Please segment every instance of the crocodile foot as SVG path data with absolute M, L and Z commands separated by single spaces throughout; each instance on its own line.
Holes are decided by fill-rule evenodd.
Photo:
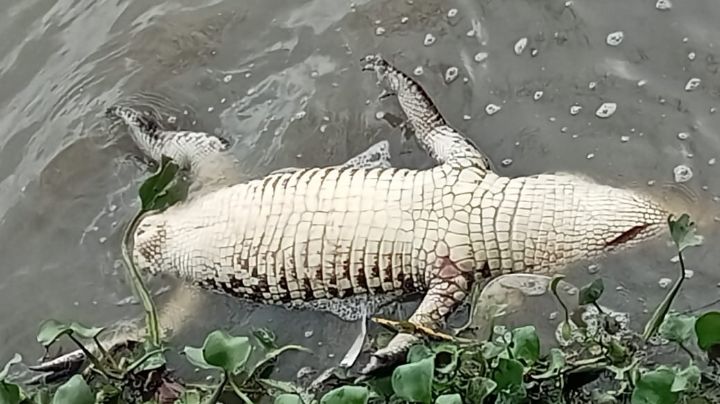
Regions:
M 377 79 L 377 84 L 384 90 L 378 98 L 381 99 L 386 98 L 392 95 L 396 95 L 396 92 L 399 87 L 398 77 L 394 75 L 390 74 L 394 70 L 386 60 L 379 54 L 371 54 L 362 58 L 360 62 L 364 63 L 361 71 L 375 71 Z
M 419 341 L 419 338 L 411 334 L 401 333 L 395 336 L 386 347 L 380 349 L 372 354 L 369 361 L 359 373 L 366 375 L 380 372 L 398 364 L 403 361 L 410 347 Z

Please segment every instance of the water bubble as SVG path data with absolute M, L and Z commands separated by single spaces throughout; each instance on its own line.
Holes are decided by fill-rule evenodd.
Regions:
M 317 78 L 319 76 L 319 72 L 315 71 L 312 71 L 310 75 L 311 75 L 312 78 Z
M 668 287 L 672 282 L 673 281 L 669 278 L 662 278 L 658 281 L 658 285 L 662 288 L 664 289 Z
M 223 80 L 225 83 L 229 83 L 232 79 L 234 77 L 230 74 L 224 76 Z
M 700 83 L 701 83 L 701 79 L 697 78 L 691 78 L 687 83 L 685 86 L 685 91 L 690 91 L 694 90 L 699 87 Z
M 100 244 L 104 244 L 107 240 L 107 237 L 100 237 L 98 241 L 99 241 Z
M 511 158 L 506 158 L 501 161 L 502 166 L 504 166 L 506 167 L 511 165 L 513 161 Z
M 608 102 L 604 103 L 598 108 L 596 112 L 596 116 L 600 118 L 607 118 L 613 115 L 615 112 L 617 108 L 617 104 L 612 102 Z
M 306 112 L 304 111 L 300 111 L 294 115 L 294 118 L 297 120 L 304 118 L 306 116 Z
M 550 122 L 555 122 L 557 118 L 554 116 L 552 116 L 548 118 Z
M 501 110 L 501 107 L 495 104 L 491 103 L 485 107 L 485 110 L 488 115 L 493 115 Z
M 707 164 L 711 166 L 715 165 L 716 163 L 716 158 L 711 158 L 709 159 Z
M 414 75 L 419 76 L 423 74 L 424 70 L 422 66 L 418 66 L 414 69 L 413 73 Z
M 587 269 L 590 274 L 594 274 L 598 272 L 599 272 L 600 266 L 597 264 L 590 264 Z
M 177 119 L 177 117 L 175 116 L 170 116 L 167 118 L 167 122 L 171 124 L 172 124 L 176 123 Z
M 467 30 L 466 35 L 468 37 L 473 37 L 477 34 L 476 33 L 474 29 L 472 29 L 468 31 Z
M 593 153 L 589 153 L 586 155 L 586 159 L 593 159 L 595 156 L 595 154 Z
M 538 49 L 534 48 L 532 50 L 531 48 L 531 53 L 530 53 L 532 57 L 534 57 L 538 55 L 539 51 Z
M 527 45 L 528 41 L 527 37 L 522 37 L 515 43 L 514 47 L 514 51 L 516 55 L 520 55 L 523 52 Z
M 579 114 L 583 107 L 580 105 L 575 104 L 570 107 L 570 114 L 573 116 Z
M 480 63 L 481 63 L 487 59 L 488 55 L 488 53 L 484 52 L 478 52 L 474 57 L 475 62 Z
M 684 273 L 685 280 L 686 279 L 691 279 L 694 275 L 694 271 L 690 269 L 686 269 Z
M 694 52 L 689 52 L 688 55 L 688 59 L 691 61 L 695 60 L 696 56 L 696 53 Z
M 541 99 L 544 93 L 543 91 L 539 90 L 534 93 L 533 98 L 536 102 L 537 101 Z
M 549 320 L 553 321 L 556 320 L 559 314 L 557 311 L 553 311 L 555 312 L 551 312 L 549 316 Z
M 637 84 L 638 87 L 642 87 L 646 85 L 647 84 L 647 80 L 642 79 L 638 81 Z
M 327 129 L 327 125 L 326 124 L 322 124 L 324 125 L 321 125 L 319 129 L 321 133 L 325 133 Z
M 713 114 L 716 112 L 716 108 L 715 107 L 711 107 L 709 110 L 710 113 Z
M 672 4 L 670 0 L 657 0 L 656 5 L 655 4 L 656 9 L 663 11 L 667 10 L 671 10 Z
M 607 35 L 606 41 L 607 45 L 612 46 L 618 46 L 622 42 L 624 38 L 624 34 L 623 31 L 617 31 L 611 33 Z
M 226 98 L 221 98 L 220 103 L 223 104 L 226 102 Z
M 451 8 L 448 12 L 447 14 L 448 18 L 452 18 L 456 17 L 458 13 L 458 9 L 454 8 Z
M 376 111 L 375 117 L 376 119 L 381 120 L 385 117 L 385 113 L 382 111 L 378 111 L 377 113 Z
M 588 83 L 588 87 L 590 90 L 594 90 L 596 88 L 597 84 L 597 82 L 593 81 L 592 81 Z
M 209 112 L 213 112 L 214 111 L 214 107 L 210 106 L 212 107 L 208 107 L 207 111 Z
M 453 66 L 451 66 L 446 70 L 445 75 L 445 81 L 446 83 L 450 83 L 456 79 L 458 75 L 458 68 Z
M 656 181 L 654 180 L 649 180 L 648 182 L 647 180 L 647 185 L 650 186 L 651 186 L 655 185 Z
M 463 114 L 463 119 L 466 120 L 470 120 L 471 118 L 471 116 L 466 114 L 464 116 Z
M 255 88 L 251 88 L 247 90 L 247 95 L 249 96 L 253 95 L 256 91 L 256 89 Z
M 622 135 L 620 138 L 621 142 L 623 143 L 627 143 L 630 139 L 630 137 L 626 135 Z
M 406 16 L 402 17 L 400 22 L 403 24 L 407 23 L 409 20 L 410 19 Z
M 565 7 L 569 7 L 572 6 L 573 3 L 572 0 L 568 0 L 564 3 Z
M 689 181 L 693 177 L 693 173 L 690 167 L 681 164 L 675 167 L 673 171 L 674 177 L 675 182 L 680 183 Z
M 385 28 L 381 27 L 377 27 L 375 31 L 375 34 L 378 36 L 382 36 L 385 32 Z
M 424 45 L 426 46 L 430 46 L 435 43 L 436 39 L 434 35 L 430 33 L 427 33 L 424 39 Z
M 313 330 L 306 330 L 304 334 L 305 338 L 311 338 L 313 336 L 314 332 Z

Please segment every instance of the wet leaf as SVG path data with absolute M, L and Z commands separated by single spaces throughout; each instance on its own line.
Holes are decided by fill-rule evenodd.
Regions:
M 252 369 L 249 373 L 249 377 L 268 377 L 273 365 L 278 357 L 283 353 L 292 350 L 300 351 L 308 353 L 312 353 L 312 351 L 302 346 L 296 345 L 286 345 L 266 353 L 264 357 L 252 367 Z
M 699 368 L 695 365 L 691 365 L 686 368 L 676 373 L 675 378 L 672 384 L 671 389 L 672 392 L 691 392 L 696 389 L 700 382 L 701 376 L 701 372 Z
M 252 351 L 252 347 L 249 338 L 243 336 L 235 337 L 229 335 L 223 331 L 218 330 L 211 332 L 206 338 L 202 350 L 203 358 L 207 364 L 221 368 L 231 374 L 235 374 L 244 367 Z
M 578 305 L 584 305 L 596 303 L 601 296 L 604 290 L 604 284 L 601 278 L 594 279 L 594 281 L 587 285 L 583 286 L 580 290 L 578 297 Z
M 608 351 L 607 355 L 611 360 L 613 364 L 618 364 L 622 363 L 626 360 L 628 356 L 626 348 L 614 339 L 611 339 L 608 345 Z
M 468 402 L 473 403 L 482 403 L 484 399 L 494 392 L 495 392 L 497 387 L 497 383 L 493 380 L 488 378 L 482 377 L 477 377 L 470 380 L 468 386 L 467 392 L 467 396 Z
M 548 366 L 546 371 L 540 374 L 534 376 L 534 378 L 539 379 L 545 379 L 556 376 L 560 374 L 561 370 L 565 367 L 566 363 L 565 355 L 561 349 L 555 348 L 551 348 L 550 352 L 548 360 L 549 360 Z
M 672 238 L 679 251 L 683 251 L 687 247 L 697 246 L 702 244 L 703 238 L 700 236 L 696 235 L 696 230 L 695 223 L 691 222 L 688 214 L 682 214 L 678 220 L 668 219 L 671 235 Z
M 506 346 L 498 344 L 494 342 L 487 342 L 482 345 L 481 350 L 481 354 L 486 360 L 490 360 L 497 357 L 506 352 Z
M 17 385 L 10 383 L 0 381 L 0 404 L 18 404 L 20 401 L 20 389 Z
M 275 404 L 303 404 L 302 398 L 298 395 L 294 394 L 280 394 L 275 398 L 274 403 Z
M 105 328 L 100 327 L 88 327 L 77 322 L 73 322 L 69 324 L 60 322 L 54 319 L 50 319 L 43 322 L 40 327 L 40 330 L 37 337 L 37 341 L 46 347 L 50 345 L 63 335 L 72 334 L 82 338 L 89 339 L 97 337 Z
M 187 346 L 183 349 L 183 353 L 188 361 L 193 365 L 199 368 L 204 369 L 218 369 L 218 367 L 208 364 L 203 357 L 202 348 L 198 348 Z
M 95 404 L 95 397 L 90 388 L 81 375 L 75 375 L 58 388 L 54 395 L 52 403 L 55 404 Z
M 424 359 L 429 358 L 434 356 L 432 350 L 425 345 L 421 344 L 418 344 L 411 346 L 408 352 L 407 357 L 407 363 L 417 362 Z
M 497 366 L 493 372 L 493 379 L 497 384 L 497 390 L 502 391 L 514 391 L 522 386 L 523 380 L 524 367 L 519 361 L 511 359 L 500 358 Z
M 320 404 L 366 404 L 369 399 L 369 391 L 366 387 L 356 386 L 343 386 L 330 391 L 323 396 L 320 401 Z
M 11 366 L 21 362 L 22 361 L 22 357 L 19 353 L 15 353 L 12 358 L 8 361 L 0 372 L 0 382 L 5 381 L 6 378 L 9 373 Z
M 161 162 L 160 168 L 157 173 L 153 175 L 143 182 L 139 190 L 139 196 L 141 200 L 141 211 L 162 210 L 186 198 L 189 187 L 189 183 L 181 179 L 179 173 L 180 167 L 169 158 L 163 155 Z
M 540 342 L 534 326 L 524 326 L 512 330 L 512 348 L 513 358 L 523 361 L 528 365 L 531 365 L 538 360 L 540 353 Z
M 460 395 L 461 394 L 446 394 L 440 396 L 436 398 L 435 404 L 463 404 L 463 401 Z
M 202 400 L 202 395 L 199 391 L 195 390 L 185 390 L 178 399 L 175 404 L 201 404 Z
M 431 403 L 432 397 L 431 392 L 434 369 L 434 358 L 430 357 L 419 361 L 398 366 L 393 372 L 392 377 L 392 383 L 393 389 L 399 398 L 414 402 Z
M 53 319 L 44 321 L 40 326 L 40 330 L 37 336 L 37 341 L 45 347 L 50 345 L 63 335 L 71 333 L 72 331 L 69 325 L 65 324 Z
M 688 316 L 676 313 L 669 313 L 659 328 L 659 334 L 664 338 L 681 344 L 686 342 L 692 335 L 693 329 L 696 319 L 694 316 Z
M 695 331 L 698 341 L 698 346 L 705 351 L 708 352 L 711 357 L 717 357 L 718 347 L 720 344 L 720 312 L 708 312 L 699 317 L 695 323 Z
M 671 391 L 675 377 L 675 372 L 665 366 L 661 366 L 656 369 L 641 375 L 634 388 L 631 397 L 631 404 L 673 404 L 677 403 L 679 397 L 679 393 Z

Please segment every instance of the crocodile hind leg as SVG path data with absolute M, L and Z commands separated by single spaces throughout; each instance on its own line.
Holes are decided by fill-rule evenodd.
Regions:
M 453 261 L 448 257 L 438 259 L 435 275 L 430 282 L 427 292 L 419 306 L 409 319 L 410 322 L 431 328 L 435 328 L 441 325 L 445 319 L 459 304 L 465 300 L 472 282 L 472 269 L 469 265 L 470 259 Z M 360 372 L 364 374 L 368 374 L 396 363 L 403 359 L 411 345 L 419 342 L 419 337 L 406 333 L 398 333 L 386 346 L 373 353 L 367 365 Z
M 376 54 L 366 56 L 361 60 L 364 64 L 362 70 L 375 72 L 378 80 L 378 84 L 384 89 L 380 99 L 395 95 L 420 145 L 436 162 L 440 164 L 460 158 L 468 158 L 477 161 L 477 165 L 484 169 L 492 171 L 493 167 L 491 162 L 471 140 L 449 125 L 420 84 L 408 75 L 395 68 L 380 55 Z

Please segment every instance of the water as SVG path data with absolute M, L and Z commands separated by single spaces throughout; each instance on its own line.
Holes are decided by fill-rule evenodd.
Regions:
M 602 1 L 541 2 L 530 0 L 496 1 L 343 1 L 335 0 L 160 1 L 4 0 L 0 23 L 0 314 L 0 362 L 19 350 L 30 361 L 43 353 L 34 340 L 38 324 L 48 317 L 104 325 L 139 314 L 137 305 L 117 305 L 131 293 L 118 263 L 121 231 L 137 207 L 136 188 L 148 171 L 123 128 L 111 127 L 102 114 L 107 105 L 120 101 L 157 111 L 168 126 L 219 132 L 233 139 L 233 149 L 246 176 L 258 176 L 281 167 L 337 164 L 379 140 L 390 139 L 395 166 L 428 167 L 431 160 L 385 121 L 400 114 L 392 101 L 376 102 L 378 91 L 370 74 L 360 73 L 360 57 L 380 49 L 405 71 L 415 72 L 448 119 L 477 142 L 505 175 L 524 175 L 547 171 L 574 171 L 606 183 L 648 189 L 663 197 L 681 198 L 700 225 L 706 244 L 689 252 L 688 265 L 695 272 L 676 303 L 680 310 L 700 306 L 720 297 L 718 257 L 713 248 L 720 238 L 713 216 L 720 215 L 715 196 L 720 194 L 720 178 L 714 161 L 720 154 L 719 98 L 720 9 L 714 0 L 676 1 L 670 10 L 657 10 L 653 1 Z M 202 336 L 216 326 L 246 334 L 252 327 L 271 326 L 282 343 L 302 343 L 315 349 L 315 356 L 293 355 L 297 363 L 315 365 L 337 363 L 360 327 L 321 313 L 289 312 L 276 308 L 242 305 L 222 297 L 209 296 L 201 314 L 195 314 L 176 343 L 200 345 Z M 634 315 L 644 317 L 664 292 L 657 280 L 677 273 L 665 239 L 601 261 L 592 270 L 605 278 L 611 307 L 635 306 Z M 692 179 L 674 185 L 674 167 L 683 164 L 692 169 Z M 586 262 L 569 270 L 569 281 L 581 282 L 589 278 Z M 616 103 L 616 112 L 603 119 L 595 114 L 603 103 Z M 608 34 L 624 33 L 618 46 L 606 45 Z M 546 318 L 557 308 L 548 306 L 528 319 Z M 446 71 L 457 67 L 458 77 L 446 84 Z M 698 87 L 686 92 L 687 83 L 700 78 Z M 161 280 L 152 283 L 156 291 L 168 282 Z

